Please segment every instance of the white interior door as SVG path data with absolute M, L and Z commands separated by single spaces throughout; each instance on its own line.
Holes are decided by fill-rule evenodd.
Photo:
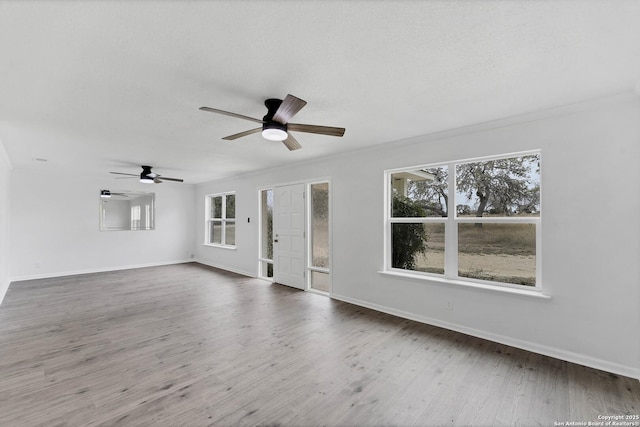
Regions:
M 300 184 L 292 185 L 274 188 L 274 233 L 274 259 L 274 282 L 305 290 L 305 184 Z

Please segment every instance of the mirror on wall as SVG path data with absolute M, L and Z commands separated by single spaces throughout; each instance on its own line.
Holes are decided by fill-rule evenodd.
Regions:
M 155 213 L 155 194 L 147 192 L 110 190 L 100 190 L 100 231 L 107 231 L 130 230 L 153 230 L 155 225 L 154 217 Z

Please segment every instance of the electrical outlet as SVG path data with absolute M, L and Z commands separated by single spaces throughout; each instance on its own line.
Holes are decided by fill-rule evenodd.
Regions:
M 451 300 L 447 300 L 446 303 L 446 309 L 452 311 L 453 311 L 454 307 L 453 306 L 453 301 Z

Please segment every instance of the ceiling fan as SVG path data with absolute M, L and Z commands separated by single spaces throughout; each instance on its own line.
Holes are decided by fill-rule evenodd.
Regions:
M 130 197 L 125 193 L 117 192 L 113 192 L 109 190 L 101 190 L 100 193 L 100 197 L 103 198 L 110 198 L 113 196 L 118 196 L 126 198 Z
M 148 166 L 142 165 L 142 171 L 139 175 L 135 174 L 116 172 L 110 172 L 111 174 L 124 175 L 134 177 L 139 177 L 141 183 L 154 183 L 158 184 L 164 181 L 168 181 L 183 182 L 183 179 L 173 178 L 166 177 L 155 173 L 151 171 L 152 166 Z
M 268 111 L 262 120 L 243 115 L 208 107 L 200 107 L 200 110 L 226 115 L 251 121 L 262 124 L 262 126 L 257 128 L 224 137 L 223 140 L 232 140 L 260 132 L 265 139 L 276 141 L 282 141 L 289 150 L 296 150 L 302 147 L 289 131 L 294 131 L 341 137 L 344 135 L 345 128 L 289 123 L 290 119 L 307 104 L 307 102 L 289 94 L 282 100 L 273 98 L 265 100 L 264 103 Z

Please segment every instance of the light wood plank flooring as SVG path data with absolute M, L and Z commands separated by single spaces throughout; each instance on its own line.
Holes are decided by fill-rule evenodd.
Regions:
M 298 426 L 313 425 L 461 425 L 549 425 L 569 421 L 598 421 L 598 415 L 640 414 L 640 382 L 622 377 L 343 303 L 321 296 L 194 264 L 178 265 L 12 283 L 0 310 L 0 426 L 48 426 L 139 425 L 143 426 L 266 425 Z

